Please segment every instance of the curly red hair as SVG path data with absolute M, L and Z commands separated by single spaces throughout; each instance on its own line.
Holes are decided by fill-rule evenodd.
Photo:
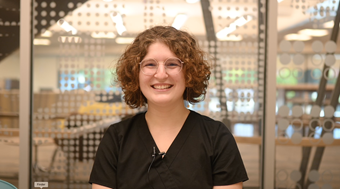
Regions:
M 155 42 L 161 42 L 168 46 L 171 51 L 180 59 L 184 62 L 183 70 L 186 84 L 186 89 L 183 95 L 183 98 L 191 103 L 196 103 L 204 99 L 210 76 L 210 66 L 207 60 L 206 61 L 207 56 L 200 48 L 193 36 L 186 32 L 174 28 L 170 26 L 156 26 L 146 30 L 138 35 L 135 39 L 133 43 L 129 45 L 119 59 L 116 66 L 116 76 L 115 80 L 119 83 L 124 93 L 124 101 L 132 108 L 136 108 L 144 106 L 147 102 L 147 98 L 143 95 L 139 86 L 139 75 L 140 69 L 139 64 L 147 54 L 148 47 Z

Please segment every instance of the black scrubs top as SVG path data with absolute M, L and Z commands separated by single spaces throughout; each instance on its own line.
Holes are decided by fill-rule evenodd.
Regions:
M 213 186 L 229 185 L 248 180 L 246 171 L 235 141 L 231 133 L 223 123 L 191 111 L 179 133 L 167 151 L 166 155 L 162 158 L 155 142 L 152 137 L 145 119 L 145 113 L 138 114 L 134 117 L 112 125 L 107 130 L 98 148 L 95 160 L 89 182 L 115 189 L 212 189 Z M 153 162 L 153 148 L 155 147 L 156 153 Z M 152 165 L 148 173 L 148 168 L 152 162 Z

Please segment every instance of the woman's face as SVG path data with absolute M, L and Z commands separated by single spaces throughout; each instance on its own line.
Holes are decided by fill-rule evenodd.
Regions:
M 148 47 L 147 53 L 143 60 L 152 59 L 156 60 L 159 64 L 158 68 L 155 74 L 151 75 L 147 75 L 140 71 L 139 74 L 139 84 L 142 92 L 147 99 L 148 105 L 174 105 L 177 103 L 183 103 L 183 95 L 185 88 L 185 80 L 184 75 L 182 70 L 177 73 L 167 72 L 164 66 L 164 62 L 169 58 L 176 58 L 176 55 L 170 50 L 168 46 L 163 43 L 159 42 L 155 42 Z

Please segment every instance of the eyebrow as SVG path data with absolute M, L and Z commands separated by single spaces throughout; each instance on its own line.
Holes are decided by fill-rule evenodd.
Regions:
M 175 56 L 171 56 L 173 57 L 169 57 L 163 60 L 163 62 L 171 58 L 173 58 L 180 59 L 181 61 L 181 59 Z M 160 61 L 154 58 L 145 58 L 147 59 L 143 59 L 141 62 L 145 60 L 153 59 L 154 60 L 158 62 Z

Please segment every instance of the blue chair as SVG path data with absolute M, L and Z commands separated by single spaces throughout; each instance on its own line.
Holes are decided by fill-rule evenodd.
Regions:
M 3 189 L 17 189 L 15 186 L 5 181 L 1 180 L 0 181 L 0 188 Z

